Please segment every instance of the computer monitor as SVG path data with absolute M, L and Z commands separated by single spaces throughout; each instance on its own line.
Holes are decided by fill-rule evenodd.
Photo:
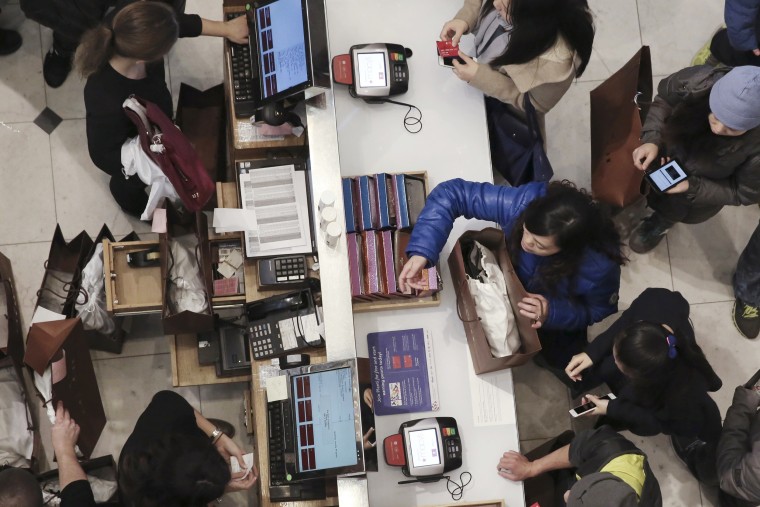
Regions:
M 326 50 L 327 42 L 324 15 L 324 0 L 263 0 L 253 4 L 254 15 L 256 55 L 261 94 L 261 105 L 269 104 L 302 93 L 308 98 L 329 87 L 329 63 Z
M 337 362 L 312 365 L 288 371 L 291 406 L 293 413 L 295 467 L 293 477 L 297 480 L 364 472 L 363 444 L 359 411 L 359 388 L 355 359 Z

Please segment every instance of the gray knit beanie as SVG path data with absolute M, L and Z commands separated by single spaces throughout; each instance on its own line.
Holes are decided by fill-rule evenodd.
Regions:
M 750 130 L 760 125 L 760 68 L 753 66 L 741 66 L 733 69 L 724 76 L 715 82 L 710 93 L 709 101 L 710 109 L 717 119 L 727 127 L 737 130 Z

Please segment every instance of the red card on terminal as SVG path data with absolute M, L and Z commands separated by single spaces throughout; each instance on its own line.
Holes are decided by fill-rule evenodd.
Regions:
M 459 54 L 458 46 L 454 46 L 450 40 L 448 41 L 436 41 L 438 53 L 441 57 L 457 57 Z

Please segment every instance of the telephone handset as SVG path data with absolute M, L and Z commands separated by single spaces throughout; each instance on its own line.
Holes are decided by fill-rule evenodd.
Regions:
M 248 319 L 246 335 L 250 342 L 253 355 L 256 360 L 283 356 L 295 351 L 320 345 L 322 341 L 318 331 L 319 321 L 318 313 L 310 289 L 304 289 L 300 291 L 272 297 L 245 305 Z

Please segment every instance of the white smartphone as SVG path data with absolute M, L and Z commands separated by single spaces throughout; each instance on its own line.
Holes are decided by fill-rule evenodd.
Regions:
M 591 402 L 581 405 L 569 410 L 570 415 L 575 418 L 581 415 L 594 409 L 595 405 Z M 617 397 L 612 393 L 608 394 L 601 397 L 601 399 L 612 400 Z

